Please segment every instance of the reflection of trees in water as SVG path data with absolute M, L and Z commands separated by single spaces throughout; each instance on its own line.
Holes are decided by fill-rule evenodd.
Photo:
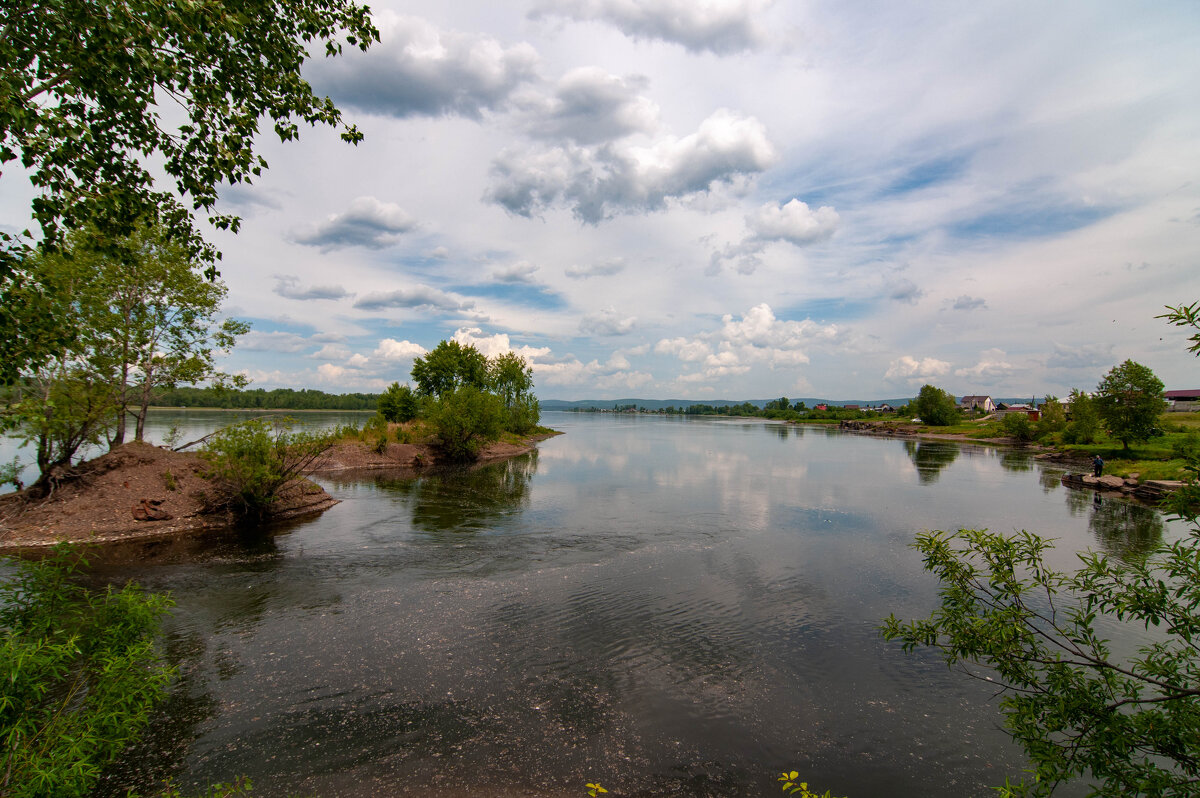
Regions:
M 526 455 L 480 468 L 445 471 L 414 479 L 388 481 L 384 479 L 377 480 L 377 484 L 388 492 L 405 496 L 411 508 L 413 526 L 428 532 L 474 532 L 492 527 L 499 518 L 524 508 L 528 501 L 529 486 L 537 467 L 537 450 Z
M 1080 489 L 1067 489 L 1065 492 L 1066 503 L 1068 510 L 1072 516 L 1077 517 L 1082 515 L 1091 509 L 1094 499 L 1098 499 L 1100 495 L 1090 490 Z
M 932 484 L 936 482 L 942 470 L 955 461 L 960 453 L 960 448 L 957 444 L 923 441 L 904 441 L 906 451 L 918 471 L 918 478 L 921 484 Z
M 1097 492 L 1091 502 L 1090 528 L 1105 552 L 1127 562 L 1141 562 L 1162 543 L 1165 527 L 1160 511 L 1120 499 L 1103 497 Z
M 1048 468 L 1043 466 L 1039 473 L 1039 481 L 1044 493 L 1049 493 L 1058 489 L 1062 486 L 1062 477 L 1065 472 L 1057 468 Z
M 1033 457 L 1029 453 L 1010 449 L 1011 450 L 1003 450 L 1000 455 L 1000 464 L 1004 470 L 1012 472 L 1027 472 L 1032 470 L 1034 462 Z

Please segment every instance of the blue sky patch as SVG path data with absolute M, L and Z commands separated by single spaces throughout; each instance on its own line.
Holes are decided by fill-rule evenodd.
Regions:
M 559 294 L 551 292 L 540 286 L 523 283 L 493 283 L 474 285 L 459 285 L 450 287 L 449 290 L 467 297 L 493 299 L 497 299 L 525 307 L 542 310 L 559 310 L 567 308 L 567 304 Z
M 948 225 L 945 229 L 950 235 L 961 238 L 993 237 L 1014 238 L 1037 238 L 1069 232 L 1089 226 L 1116 213 L 1118 209 L 1102 206 L 1063 205 L 1055 207 L 1035 206 L 1015 208 L 985 214 Z

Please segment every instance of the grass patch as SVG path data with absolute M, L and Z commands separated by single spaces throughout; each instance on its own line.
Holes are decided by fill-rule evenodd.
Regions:
M 1169 412 L 1162 415 L 1163 428 L 1168 429 L 1176 425 L 1183 427 L 1185 430 L 1200 431 L 1200 412 Z
M 1106 460 L 1105 473 L 1123 477 L 1127 477 L 1137 473 L 1139 480 L 1184 480 L 1188 479 L 1188 473 L 1185 469 L 1186 461 L 1179 459 L 1162 460 L 1122 459 Z

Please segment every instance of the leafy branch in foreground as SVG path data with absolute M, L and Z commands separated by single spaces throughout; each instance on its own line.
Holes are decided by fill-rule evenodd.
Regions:
M 1006 536 L 978 530 L 921 533 L 914 545 L 924 556 L 925 568 L 939 577 L 941 604 L 927 619 L 903 623 L 891 615 L 881 628 L 885 638 L 900 641 L 907 652 L 921 645 L 939 649 L 948 665 L 958 665 L 972 675 L 1000 682 L 1001 710 L 1010 734 L 1023 746 L 1033 767 L 1031 783 L 1008 784 L 1000 791 L 1006 795 L 1050 795 L 1065 781 L 1083 776 L 1093 780 L 1092 796 L 1195 796 L 1200 784 L 1200 533 L 1194 512 L 1188 512 L 1194 528 L 1187 537 L 1163 548 L 1142 563 L 1123 563 L 1095 553 L 1080 554 L 1082 567 L 1072 575 L 1048 569 L 1043 556 L 1051 543 L 1029 532 Z M 1145 642 L 1128 658 L 1114 656 L 1100 630 L 1115 625 L 1140 634 Z
M 781 789 L 784 794 L 798 796 L 801 798 L 833 798 L 831 791 L 828 790 L 822 794 L 811 792 L 806 782 L 799 782 L 799 773 L 795 771 L 781 773 L 777 780 L 782 783 Z
M 1191 327 L 1200 331 L 1200 302 L 1195 302 L 1189 305 L 1166 306 L 1167 313 L 1154 317 L 1167 320 L 1172 325 L 1182 327 Z M 1200 356 L 1200 332 L 1196 332 L 1187 339 L 1192 343 L 1187 350 Z
M 17 562 L 17 573 L 0 587 L 0 795 L 22 798 L 85 796 L 98 777 L 103 766 L 140 733 L 154 707 L 163 696 L 174 670 L 160 662 L 154 643 L 161 620 L 172 603 L 167 596 L 146 593 L 131 584 L 119 590 L 93 591 L 79 584 L 75 574 L 80 563 L 64 545 L 42 562 Z

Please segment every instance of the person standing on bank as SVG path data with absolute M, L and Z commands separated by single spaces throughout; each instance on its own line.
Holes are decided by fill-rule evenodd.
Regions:
M 1096 477 L 1100 477 L 1103 471 L 1104 463 L 1103 459 L 1097 453 L 1092 461 L 1093 469 L 1093 475 Z

